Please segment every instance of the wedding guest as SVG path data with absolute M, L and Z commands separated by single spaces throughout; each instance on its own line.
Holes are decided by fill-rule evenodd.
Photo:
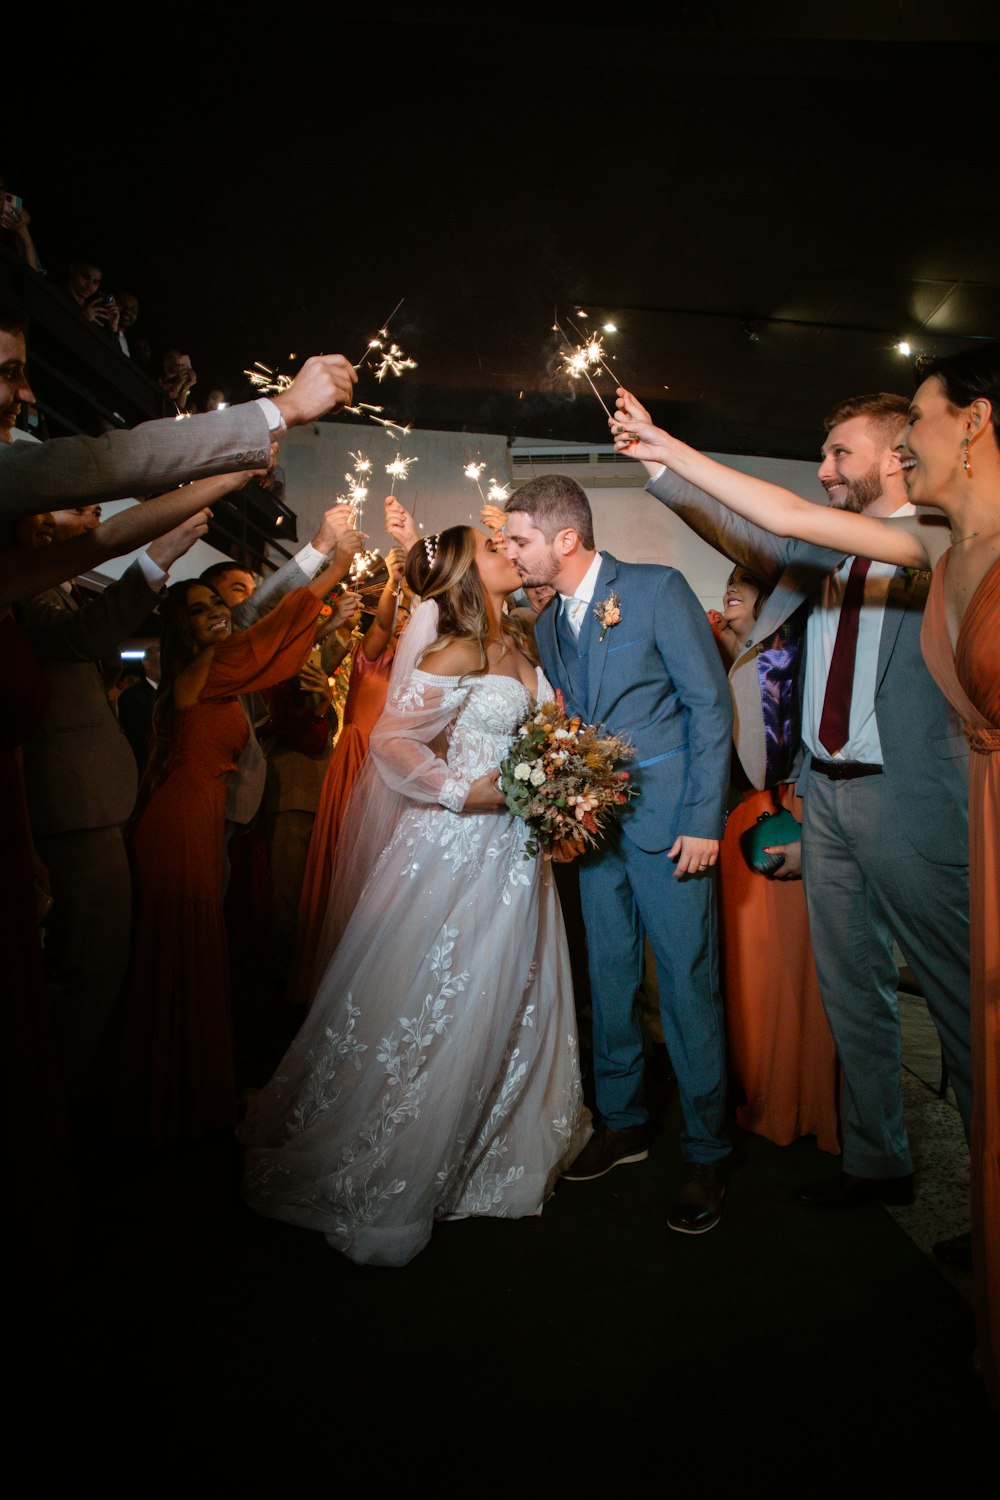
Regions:
M 758 526 L 820 546 L 882 560 L 916 576 L 934 566 L 921 637 L 922 651 L 934 679 L 962 721 L 969 746 L 970 795 L 972 1119 L 971 1138 L 974 1284 L 981 1365 L 992 1409 L 1000 1411 L 1000 1012 L 997 983 L 1000 966 L 1000 931 L 996 898 L 1000 880 L 1000 675 L 997 669 L 997 605 L 1000 594 L 1000 343 L 990 343 L 924 363 L 905 432 L 896 447 L 909 498 L 916 506 L 941 508 L 949 526 L 946 534 L 925 514 L 897 521 L 813 506 L 784 490 L 726 468 L 657 429 L 627 393 L 621 392 L 615 444 L 645 462 L 664 464 Z M 914 724 L 912 690 L 907 730 L 918 744 L 929 738 L 925 723 Z M 898 832 L 883 824 L 875 830 L 892 848 Z M 953 843 L 961 838 L 961 825 L 953 818 L 946 827 Z M 938 804 L 927 808 L 927 822 L 947 815 Z M 926 904 L 918 910 L 925 926 L 931 927 Z M 903 863 L 913 858 L 912 849 L 899 855 Z
M 174 584 L 162 609 L 161 680 L 154 720 L 154 742 L 132 840 L 135 887 L 135 924 L 130 970 L 112 1027 L 108 1075 L 116 1131 L 160 1147 L 236 1123 L 236 1100 L 226 940 L 222 903 L 226 781 L 249 729 L 238 697 L 286 679 L 301 667 L 313 639 L 323 585 L 316 579 L 307 588 L 295 590 L 251 628 L 233 633 L 230 609 L 213 589 L 198 580 Z
M 338 837 L 351 790 L 367 756 L 370 735 L 384 708 L 396 640 L 410 613 L 401 599 L 404 559 L 402 549 L 393 549 L 386 559 L 388 572 L 371 624 L 354 646 L 341 732 L 326 771 L 307 856 L 301 892 L 295 940 L 296 965 L 288 997 L 298 1003 L 309 1003 L 331 954 L 321 939 L 329 903 L 338 897 L 331 884 Z
M 731 783 L 737 800 L 728 815 L 719 861 L 719 950 L 728 1048 L 730 1095 L 736 1099 L 736 1123 L 783 1146 L 811 1133 L 821 1149 L 839 1154 L 839 1082 L 836 1051 L 820 997 L 801 883 L 773 880 L 750 867 L 741 849 L 741 837 L 758 822 L 785 811 L 801 823 L 801 800 L 795 796 L 791 771 L 799 746 L 795 691 L 804 624 L 801 612 L 755 646 L 748 645 L 771 587 L 743 567 L 732 570 L 724 592 L 722 613 L 710 617 L 734 699 L 734 749 Z M 769 844 L 786 842 L 772 834 Z

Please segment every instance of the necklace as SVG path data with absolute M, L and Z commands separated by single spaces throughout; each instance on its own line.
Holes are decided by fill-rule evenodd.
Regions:
M 967 540 L 971 540 L 981 535 L 980 529 L 976 529 L 963 536 L 956 538 L 953 533 L 950 533 L 951 537 L 952 545 L 956 546 Z M 996 512 L 991 514 L 990 518 L 996 520 L 1000 520 L 1000 512 Z

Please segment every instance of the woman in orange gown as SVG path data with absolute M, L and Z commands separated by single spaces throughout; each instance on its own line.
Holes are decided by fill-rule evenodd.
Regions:
M 744 650 L 769 590 L 745 568 L 735 567 L 727 583 L 721 615 L 710 615 L 723 662 L 732 683 L 739 673 L 753 688 L 741 695 L 733 757 L 733 784 L 741 799 L 729 814 L 719 857 L 720 955 L 731 1083 L 738 1125 L 784 1146 L 811 1133 L 822 1150 L 839 1153 L 839 1083 L 836 1050 L 820 996 L 801 881 L 781 881 L 750 869 L 740 847 L 740 836 L 763 816 L 785 807 L 800 821 L 801 803 L 788 779 L 797 744 L 793 732 L 793 696 L 801 634 L 793 620 L 755 648 Z M 764 714 L 765 688 L 772 711 Z M 756 723 L 748 722 L 757 703 Z
M 331 954 L 319 951 L 329 898 L 336 843 L 352 786 L 366 759 L 370 735 L 385 706 L 394 650 L 394 639 L 409 613 L 398 601 L 405 553 L 394 548 L 387 558 L 389 575 L 379 599 L 374 618 L 354 652 L 344 709 L 342 729 L 325 774 L 306 861 L 295 941 L 296 960 L 288 992 L 289 1001 L 304 1004 L 311 1002 Z
M 972 1258 L 979 1361 L 991 1407 L 1000 1415 L 1000 910 L 1000 629 L 996 607 L 1000 604 L 1000 343 L 988 343 L 954 355 L 923 362 L 901 453 L 909 498 L 917 506 L 937 506 L 948 519 L 951 545 L 944 553 L 938 529 L 920 521 L 883 520 L 811 504 L 786 491 L 726 468 L 655 428 L 630 408 L 631 398 L 619 399 L 616 445 L 641 459 L 665 463 L 748 519 L 775 532 L 864 557 L 922 570 L 935 568 L 921 636 L 925 660 L 941 690 L 962 717 L 970 747 L 969 841 L 970 845 L 971 1016 L 973 1103 L 971 1135 Z
M 151 793 L 135 825 L 132 846 L 135 904 L 132 960 L 112 1031 L 112 1109 L 117 1129 L 160 1147 L 237 1122 L 226 939 L 222 905 L 226 779 L 246 741 L 249 726 L 239 698 L 288 678 L 300 667 L 311 646 L 320 605 L 319 584 L 293 592 L 249 630 L 232 634 L 229 607 L 204 583 L 175 584 L 163 609 L 162 675 L 154 721 L 154 746 L 146 786 Z

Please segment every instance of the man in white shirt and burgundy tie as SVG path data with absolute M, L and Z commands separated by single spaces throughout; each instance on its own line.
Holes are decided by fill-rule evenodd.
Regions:
M 920 631 L 929 575 L 834 553 L 769 533 L 744 520 L 669 470 L 648 463 L 650 492 L 721 552 L 774 585 L 746 648 L 766 638 L 808 600 L 801 694 L 803 842 L 779 847 L 786 860 L 777 878 L 804 877 L 811 933 L 822 995 L 843 1068 L 843 1171 L 797 1189 L 799 1199 L 814 1206 L 845 1207 L 870 1199 L 898 1204 L 913 1201 L 913 1169 L 903 1117 L 896 964 L 891 943 L 895 937 L 920 986 L 936 1025 L 967 1134 L 971 1114 L 966 747 L 958 724 L 923 664 Z M 908 417 L 907 398 L 882 393 L 844 401 L 828 416 L 819 477 L 835 506 L 884 517 L 911 516 L 898 454 Z

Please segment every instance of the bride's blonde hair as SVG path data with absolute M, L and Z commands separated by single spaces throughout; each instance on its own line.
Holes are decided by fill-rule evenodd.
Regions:
M 423 600 L 435 600 L 439 612 L 438 637 L 424 652 L 423 660 L 455 640 L 466 641 L 478 648 L 481 660 L 478 672 L 487 671 L 488 663 L 484 644 L 490 632 L 491 622 L 485 594 L 475 559 L 477 534 L 471 527 L 456 526 L 420 539 L 408 553 L 405 571 L 408 585 Z

